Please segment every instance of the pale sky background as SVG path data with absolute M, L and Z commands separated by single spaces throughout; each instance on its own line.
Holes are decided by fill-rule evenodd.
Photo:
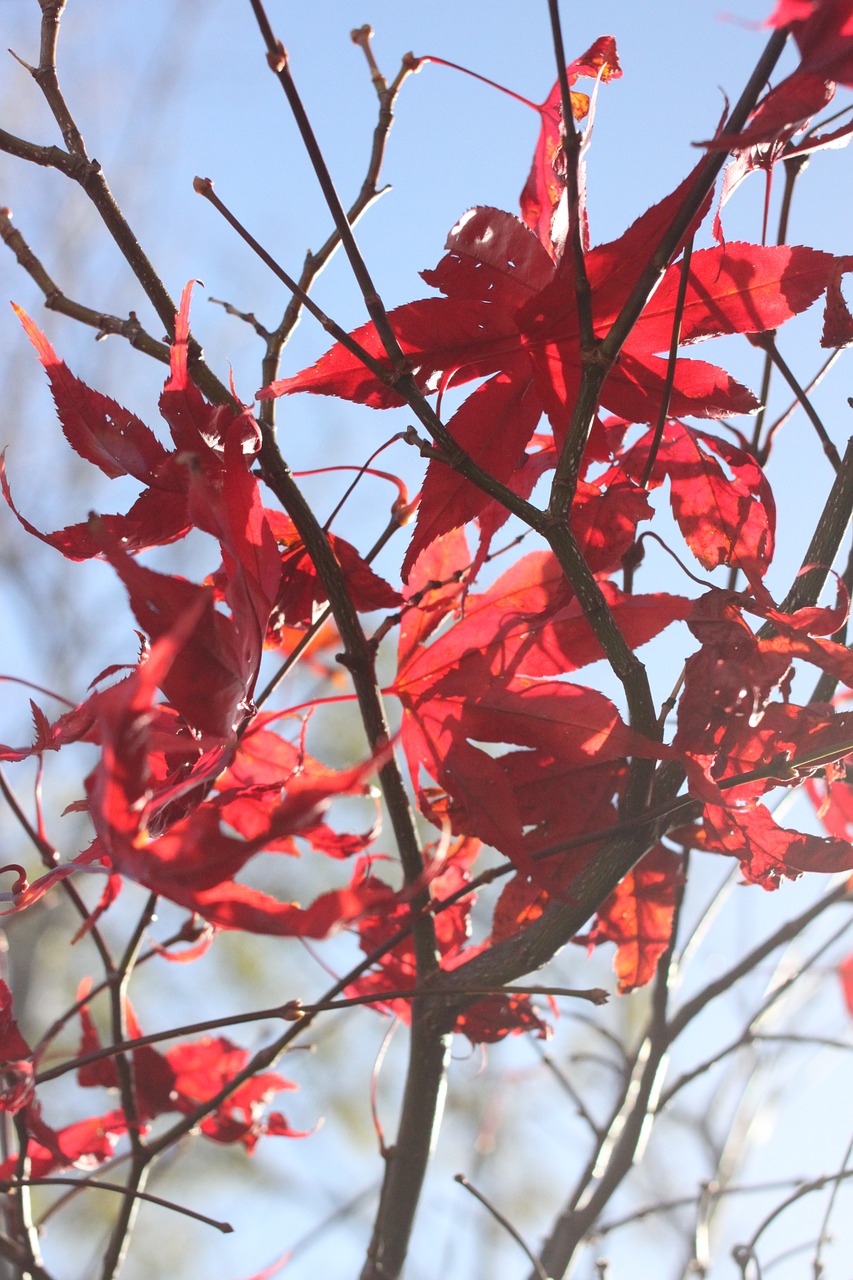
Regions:
M 144 4 L 70 0 L 60 38 L 60 80 L 81 128 L 138 237 L 176 299 L 187 279 L 198 279 L 191 321 L 212 366 L 248 402 L 259 385 L 260 344 L 249 328 L 206 300 L 218 297 L 274 326 L 287 294 L 191 187 L 194 174 L 212 178 L 218 194 L 294 276 L 331 226 L 279 86 L 268 70 L 249 5 L 238 0 L 151 0 Z M 150 1188 L 231 1220 L 239 1231 L 226 1238 L 159 1210 L 145 1209 L 141 1244 L 125 1275 L 238 1280 L 259 1270 L 380 1177 L 367 1099 L 370 1068 L 387 1025 L 369 1011 L 321 1024 L 315 1055 L 293 1054 L 280 1068 L 301 1087 L 278 1101 L 296 1127 L 308 1128 L 326 1113 L 326 1127 L 304 1143 L 268 1139 L 247 1167 L 242 1154 L 199 1142 Z M 603 5 L 562 4 L 566 53 L 576 58 L 602 33 L 616 36 L 624 75 L 601 90 L 587 177 L 592 242 L 608 241 L 679 182 L 697 160 L 692 143 L 710 136 L 728 100 L 736 100 L 767 38 L 768 0 L 741 0 L 724 16 L 718 0 L 615 0 Z M 539 1064 L 538 1045 L 521 1039 L 490 1050 L 483 1075 L 481 1056 L 457 1044 L 448 1116 L 413 1246 L 410 1280 L 524 1276 L 525 1260 L 451 1178 L 461 1170 L 493 1197 L 536 1247 L 585 1155 L 587 1135 L 572 1106 Z M 345 204 L 361 186 L 377 102 L 350 28 L 372 22 L 376 59 L 389 80 L 408 50 L 459 62 L 536 101 L 545 98 L 556 76 L 545 4 L 532 0 L 418 4 L 388 0 L 292 5 L 270 0 L 269 13 Z M 442 67 L 428 66 L 404 85 L 382 175 L 393 187 L 362 220 L 356 235 L 388 307 L 430 294 L 417 272 L 436 265 L 449 227 L 475 203 L 516 210 L 540 123 L 537 115 L 484 85 Z M 114 510 L 127 493 L 75 463 L 65 448 L 38 365 L 6 301 L 12 298 L 32 314 L 72 369 L 155 425 L 163 370 L 114 339 L 95 345 L 91 332 L 44 310 L 37 290 L 5 250 L 0 253 L 0 360 L 6 392 L 0 430 L 16 501 L 36 525 L 54 529 L 94 508 Z M 0 513 L 0 669 L 81 697 L 100 668 L 136 656 L 131 620 L 114 577 L 104 565 L 70 565 Z M 63 290 L 80 301 L 121 315 L 133 308 L 158 337 L 159 324 L 82 196 L 65 178 L 0 156 L 0 200 Z M 755 1122 L 756 1154 L 742 1181 L 836 1170 L 852 1127 L 843 1056 L 808 1051 L 769 1071 Z M 136 998 L 144 1026 L 321 992 L 327 977 L 298 946 L 231 936 L 200 966 L 143 976 Z M 297 397 L 282 408 L 281 447 L 294 469 L 361 460 L 408 421 L 323 398 Z M 783 595 L 833 477 L 799 416 L 784 434 L 769 472 L 780 509 L 779 566 L 770 587 Z M 695 990 L 825 886 L 816 880 L 769 894 L 735 888 L 687 980 Z M 790 240 L 850 254 L 851 167 L 845 152 L 816 156 L 795 200 Z M 658 1194 L 690 1194 L 703 1174 L 701 1145 L 676 1116 L 616 1215 Z M 651 1225 L 645 1233 L 618 1232 L 597 1251 L 612 1260 L 607 1280 L 679 1275 L 684 1248 L 671 1228 Z M 359 1267 L 373 1207 L 368 1197 L 282 1274 L 353 1276 Z M 46 1253 L 59 1278 L 90 1275 L 104 1221 L 77 1203 L 47 1234 Z M 7 56 L 0 77 L 0 126 L 39 143 L 60 141 L 27 73 Z M 19 930 L 37 984 L 28 1017 L 41 1026 L 44 970 L 58 974 L 49 1013 L 66 1003 L 67 931 L 44 914 L 31 941 Z M 770 968 L 680 1047 L 679 1071 L 738 1034 L 773 973 Z M 850 947 L 842 940 L 821 967 L 795 1025 L 850 1037 L 830 963 Z M 347 328 L 364 322 L 364 309 L 341 254 L 316 286 L 316 300 Z M 36 62 L 38 7 L 32 0 L 0 0 L 0 45 Z M 387 519 L 387 489 L 368 481 L 338 528 L 364 550 Z M 815 398 L 841 451 L 849 431 L 850 373 L 843 361 Z M 764 187 L 754 176 L 725 210 L 728 238 L 759 239 Z M 566 1007 L 551 1049 L 556 1059 L 611 1050 Z M 779 343 L 806 382 L 819 362 L 816 311 Z M 731 340 L 700 352 L 757 389 L 761 363 L 744 342 Z M 552 966 L 555 981 L 611 984 L 609 953 L 587 962 L 575 948 Z M 326 335 L 306 316 L 285 356 L 282 373 L 293 373 L 327 349 Z M 405 1036 L 400 1032 L 383 1070 L 380 1091 L 386 1138 L 392 1138 Z M 725 1238 L 742 1241 L 783 1193 L 733 1202 Z M 4 685 L 0 741 L 24 741 L 29 733 L 26 692 Z M 630 1041 L 643 1025 L 647 995 L 616 1003 L 594 1018 Z M 814 1234 L 820 1211 L 811 1202 L 782 1219 L 770 1257 Z M 599 1118 L 606 1114 L 605 1069 L 596 1060 L 572 1066 Z M 833 1280 L 846 1280 L 849 1199 L 837 1214 Z M 659 698 L 667 693 L 682 655 L 664 651 L 649 659 Z M 694 916 L 728 868 L 709 859 L 689 900 Z M 376 463 L 417 485 L 418 460 L 399 445 Z M 728 1094 L 712 1102 L 708 1083 L 685 1097 L 685 1112 L 725 1116 Z M 355 728 L 318 738 L 329 760 L 361 749 Z M 323 516 L 343 485 L 327 479 L 306 484 Z M 800 1280 L 809 1255 L 796 1255 L 769 1272 L 777 1280 Z M 314 892 L 305 873 L 288 863 L 285 896 Z M 338 969 L 352 953 L 344 940 L 320 951 Z M 263 1028 L 242 1028 L 232 1038 L 250 1046 L 263 1042 Z M 708 1280 L 734 1276 L 732 1260 L 722 1252 Z M 404 551 L 402 537 L 383 562 L 392 576 Z M 76 776 L 53 775 L 72 799 L 86 762 Z M 12 779 L 29 800 L 32 777 L 22 768 Z M 78 1097 L 76 1117 L 100 1105 L 95 1095 Z M 596 1250 L 589 1250 L 576 1275 L 591 1279 Z M 19 832 L 4 822 L 4 840 L 19 855 Z M 648 590 L 664 562 L 649 551 Z M 95 962 L 73 952 L 75 978 Z M 58 1096 L 52 1122 L 71 1116 Z M 775 408 L 789 403 L 777 386 Z

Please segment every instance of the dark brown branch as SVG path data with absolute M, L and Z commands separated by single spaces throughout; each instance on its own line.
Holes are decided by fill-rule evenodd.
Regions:
M 149 1163 L 142 1137 L 132 1055 L 121 1052 L 114 1058 L 122 1108 L 127 1122 L 130 1145 L 130 1170 L 123 1198 L 104 1253 L 101 1272 L 103 1280 L 111 1280 L 119 1271 L 126 1256 L 148 1174 Z M 134 966 L 145 932 L 153 918 L 157 900 L 156 895 L 150 894 L 115 972 L 109 975 L 111 982 L 109 987 L 111 1034 L 114 1043 L 128 1041 L 127 1008 L 127 993 Z
M 409 372 L 408 362 L 398 343 L 384 306 L 364 261 L 290 72 L 286 50 L 274 35 L 261 0 L 250 0 L 267 50 L 267 60 L 282 86 L 351 268 L 364 300 L 366 309 L 386 353 L 390 366 L 383 378 L 407 403 L 444 453 L 447 464 L 489 494 L 531 527 L 541 531 L 545 528 L 542 513 L 474 463 L 458 445 L 426 400 Z
M 768 429 L 764 442 L 759 452 L 755 455 L 759 465 L 765 466 L 769 457 L 776 434 L 791 418 L 799 406 L 799 400 L 795 398 L 784 412 L 776 418 Z M 808 396 L 820 383 L 845 350 L 844 348 L 834 348 L 826 358 L 817 372 L 808 383 L 804 390 Z
M 608 357 L 615 360 L 682 240 L 689 230 L 725 163 L 729 153 L 722 150 L 708 153 L 689 192 L 619 315 L 602 345 Z M 772 34 L 739 100 L 723 126 L 722 133 L 735 135 L 742 130 L 780 57 L 789 34 L 783 29 Z
M 366 174 L 357 197 L 346 211 L 346 220 L 351 227 L 355 227 L 362 216 L 388 188 L 379 189 L 378 183 L 388 138 L 394 119 L 393 109 L 402 84 L 417 68 L 410 59 L 405 59 L 394 81 L 389 85 L 378 70 L 370 46 L 372 31 L 368 25 L 352 32 L 352 40 L 364 51 L 379 101 L 379 113 L 372 140 L 371 151 Z M 270 384 L 278 375 L 278 367 L 282 349 L 298 323 L 303 308 L 298 296 L 294 295 L 274 333 L 269 336 L 263 367 L 264 384 Z M 338 229 L 333 230 L 319 250 L 307 253 L 298 283 L 302 291 L 307 292 L 342 243 Z
M 369 315 L 374 324 L 396 374 L 403 374 L 407 368 L 406 359 L 398 344 L 385 309 L 357 243 L 350 222 L 341 202 L 310 122 L 290 72 L 287 54 L 282 44 L 274 35 L 261 0 L 250 0 L 267 50 L 267 61 L 282 87 L 327 205 L 334 221 L 336 231 L 364 300 Z
M 683 313 L 689 279 L 693 245 L 693 235 L 686 244 L 681 263 L 678 289 L 673 318 L 673 323 L 667 367 L 655 431 L 643 475 L 640 483 L 643 488 L 647 487 L 653 471 L 666 423 L 675 376 L 680 342 Z
M 773 366 L 769 353 L 765 354 L 759 398 L 760 407 L 756 419 L 752 439 L 752 452 L 759 461 L 763 461 L 765 447 L 769 447 L 772 435 L 772 427 L 763 446 L 762 437 L 766 418 Z M 794 190 L 797 179 L 808 163 L 808 157 L 798 157 L 784 162 L 785 184 L 777 230 L 776 245 L 785 244 L 788 222 Z M 768 185 L 770 181 L 770 173 L 767 177 Z

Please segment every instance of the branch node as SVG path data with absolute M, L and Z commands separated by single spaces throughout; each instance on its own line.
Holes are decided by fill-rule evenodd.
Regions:
M 609 369 L 615 362 L 613 358 L 603 349 L 602 344 L 599 342 L 590 347 L 582 347 L 580 350 L 580 360 L 581 364 L 591 365 L 602 368 Z
M 288 54 L 281 41 L 277 41 L 274 49 L 268 51 L 266 56 L 268 64 L 273 72 L 280 75 L 287 69 L 288 61 Z

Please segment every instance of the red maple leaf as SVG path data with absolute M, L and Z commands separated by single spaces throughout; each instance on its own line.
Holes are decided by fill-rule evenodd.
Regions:
M 30 1177 L 44 1177 L 55 1171 L 74 1166 L 83 1170 L 95 1169 L 112 1157 L 119 1139 L 128 1129 L 127 1121 L 121 1109 L 73 1123 L 56 1132 L 42 1120 L 34 1103 L 27 1115 L 27 1125 L 31 1135 L 28 1141 L 26 1153 Z M 19 1155 L 12 1155 L 0 1165 L 0 1181 L 16 1177 L 19 1164 Z
M 831 874 L 853 870 L 853 846 L 846 840 L 831 839 L 782 828 L 762 802 L 757 801 L 742 808 L 719 809 L 713 806 L 706 806 L 704 822 L 706 836 L 702 847 L 738 857 L 745 879 L 771 890 L 778 888 L 783 878 L 796 879 L 805 871 Z
M 672 419 L 666 423 L 647 484 L 651 489 L 669 478 L 673 514 L 692 552 L 707 570 L 726 564 L 743 569 L 750 582 L 759 582 L 772 560 L 775 544 L 776 509 L 772 491 L 760 466 L 750 454 L 727 441 Z M 650 431 L 621 458 L 620 470 L 638 479 L 645 476 L 655 433 Z M 613 475 L 619 476 L 620 468 L 614 468 Z
M 558 447 L 564 439 L 581 378 L 581 355 L 572 263 L 566 255 L 556 265 L 530 230 L 510 213 L 477 208 L 465 215 L 449 234 L 447 255 L 425 279 L 442 290 L 445 298 L 420 300 L 390 312 L 390 321 L 416 384 L 426 393 L 486 377 L 448 422 L 449 429 L 468 454 L 502 483 L 511 480 L 542 413 L 547 413 Z M 810 305 L 828 285 L 836 265 L 833 256 L 803 247 L 731 244 L 694 253 L 681 325 L 681 343 L 693 343 L 719 334 L 760 332 L 775 328 Z M 629 337 L 601 392 L 601 404 L 632 422 L 650 422 L 658 412 L 665 382 L 665 352 L 671 341 L 680 267 L 670 267 Z M 586 255 L 595 336 L 605 336 L 690 187 L 691 179 L 642 216 L 616 241 L 596 247 Z M 403 404 L 399 395 L 338 344 L 309 369 L 260 389 L 261 398 L 302 391 L 335 395 L 379 408 Z M 403 566 L 406 575 L 418 554 L 433 538 L 478 516 L 489 501 L 480 490 L 436 460 L 428 468 L 415 533 Z M 702 361 L 678 360 L 670 400 L 673 414 L 716 418 L 757 409 L 755 396 L 722 370 Z M 368 324 L 353 335 L 372 357 L 392 369 L 374 327 Z
M 127 515 L 96 517 L 53 534 L 42 534 L 18 514 L 27 530 L 72 559 L 106 557 L 124 581 L 137 619 L 155 641 L 177 630 L 188 613 L 195 615 L 196 629 L 172 655 L 163 689 L 191 728 L 227 739 L 247 715 L 271 613 L 281 590 L 281 557 L 250 466 L 260 444 L 259 429 L 247 409 L 209 405 L 187 375 L 190 289 L 184 290 L 171 351 L 171 372 L 160 399 L 160 410 L 170 429 L 175 449 L 169 452 L 140 420 L 73 377 L 31 320 L 19 313 L 47 371 L 65 435 L 74 449 L 112 478 L 129 474 L 149 485 Z M 219 590 L 231 611 L 229 618 L 217 609 L 213 590 L 141 567 L 131 553 L 180 538 L 194 526 L 216 538 L 224 561 Z M 12 505 L 5 475 L 0 475 L 6 500 Z
M 305 626 L 313 621 L 316 606 L 327 599 L 325 589 L 319 579 L 314 565 L 291 520 L 283 512 L 267 511 L 267 517 L 282 554 L 280 586 L 269 624 L 271 637 L 275 638 L 287 626 Z M 330 545 L 346 578 L 348 590 L 354 606 L 360 610 L 397 608 L 402 602 L 402 596 L 373 571 L 350 542 L 328 533 Z
M 463 617 L 430 644 L 412 643 L 425 633 L 407 612 L 400 640 L 400 666 L 393 688 L 404 708 L 402 742 L 417 786 L 422 765 L 452 799 L 450 815 L 456 830 L 470 831 L 515 859 L 542 886 L 544 873 L 530 863 L 529 853 L 548 841 L 548 831 L 561 829 L 568 775 L 608 761 L 613 767 L 611 786 L 615 785 L 623 757 L 634 754 L 658 755 L 661 749 L 626 727 L 612 703 L 597 691 L 549 678 L 576 669 L 602 656 L 602 651 L 554 557 L 547 552 L 528 555 L 481 595 L 468 595 Z M 607 581 L 601 586 L 630 643 L 638 646 L 690 612 L 690 602 L 675 596 L 625 596 Z M 548 800 L 534 820 L 523 820 L 524 798 L 537 771 L 550 787 Z M 419 559 L 410 588 L 417 594 L 422 574 L 437 568 L 437 556 Z M 481 743 L 500 744 L 506 754 L 496 757 L 482 749 Z M 429 594 L 424 602 L 428 618 L 432 603 Z
M 170 452 L 138 417 L 72 375 L 40 330 L 20 308 L 14 307 L 46 370 L 64 434 L 74 451 L 112 478 L 130 476 L 147 486 L 126 514 L 100 516 L 100 540 L 94 537 L 89 520 L 50 534 L 43 534 L 20 515 L 13 505 L 4 472 L 0 469 L 4 496 L 27 531 L 56 548 L 70 559 L 83 560 L 102 554 L 104 538 L 128 552 L 169 543 L 184 536 L 194 524 L 217 537 L 223 517 L 205 513 L 205 503 L 191 493 L 193 474 L 202 473 L 208 485 L 219 489 L 229 471 L 247 470 L 261 443 L 258 428 L 248 409 L 209 405 L 187 375 L 191 285 L 183 293 L 175 325 L 175 340 L 171 349 L 171 372 L 159 401 L 160 412 L 169 427 L 175 448 Z M 226 443 L 231 440 L 232 462 L 225 459 Z M 226 493 L 222 501 L 227 508 L 230 498 Z
M 247 1066 L 250 1053 L 224 1037 L 203 1036 L 200 1040 L 179 1043 L 162 1053 L 151 1044 L 132 1050 L 138 1118 L 146 1122 L 168 1112 L 190 1113 L 200 1104 L 215 1096 Z M 304 1137 L 307 1133 L 292 1130 L 278 1112 L 265 1117 L 265 1105 L 275 1093 L 297 1087 L 276 1072 L 261 1072 L 242 1082 L 200 1125 L 200 1131 L 213 1140 L 222 1143 L 241 1142 L 250 1153 L 263 1133 L 271 1132 L 279 1136 Z M 77 1074 L 80 1086 L 116 1088 L 118 1081 L 114 1058 L 105 1056 L 102 1060 L 82 1066 Z M 81 1057 L 100 1051 L 101 1043 L 86 1003 L 80 1006 L 81 1038 L 79 1052 Z M 129 1039 L 134 1040 L 143 1036 L 129 1003 L 126 1010 Z M 78 998 L 85 998 L 89 985 L 85 981 Z

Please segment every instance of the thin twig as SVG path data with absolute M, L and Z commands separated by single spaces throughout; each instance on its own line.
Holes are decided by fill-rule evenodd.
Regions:
M 777 949 L 801 934 L 805 927 L 830 907 L 850 900 L 850 890 L 845 883 L 833 889 L 797 916 L 786 922 L 749 952 L 727 971 L 704 988 L 682 1006 L 670 1022 L 669 1031 L 670 1042 L 675 1041 L 687 1026 L 714 1000 L 726 991 Z
M 208 178 L 195 177 L 193 181 L 193 189 L 211 204 L 276 277 L 280 280 L 333 338 L 371 371 L 378 380 L 391 387 L 396 385 L 396 378 L 360 344 L 326 314 L 247 229 L 215 192 L 212 181 Z
M 767 1229 L 790 1207 L 804 1197 L 823 1190 L 827 1187 L 853 1178 L 853 1169 L 845 1169 L 838 1173 L 817 1177 L 802 1184 L 788 1196 L 768 1214 L 758 1226 L 747 1244 L 735 1246 L 732 1252 L 736 1260 L 743 1258 L 749 1260 L 756 1260 L 755 1248 L 758 1242 Z
M 83 1188 L 110 1191 L 122 1195 L 151 1203 L 212 1227 L 225 1234 L 233 1232 L 234 1228 L 227 1222 L 212 1218 L 207 1215 L 153 1194 L 131 1189 L 125 1185 L 88 1177 L 78 1178 L 56 1175 L 40 1177 L 32 1177 L 28 1179 L 28 1186 L 39 1186 L 62 1185 L 77 1188 Z
M 841 460 L 835 445 L 830 438 L 822 421 L 805 390 L 801 385 L 779 351 L 775 341 L 775 334 L 771 331 L 764 333 L 751 335 L 751 341 L 767 353 L 768 357 L 788 384 L 815 430 L 824 452 L 834 470 L 838 472 L 841 466 Z
M 96 340 L 111 335 L 121 336 L 134 348 L 168 366 L 169 360 L 169 347 L 145 331 L 134 312 L 126 319 L 93 309 L 71 299 L 59 288 L 17 228 L 12 225 L 10 212 L 0 208 L 0 237 L 14 254 L 18 263 L 32 279 L 44 295 L 44 304 L 47 309 L 66 316 L 96 330 Z
M 468 1178 L 462 1173 L 457 1173 L 454 1177 L 454 1181 L 460 1185 L 485 1207 L 490 1214 L 519 1246 L 527 1257 L 533 1267 L 537 1280 L 549 1280 L 547 1273 L 540 1260 L 531 1250 L 521 1235 L 504 1214 L 500 1212 L 492 1202 L 470 1182 Z

